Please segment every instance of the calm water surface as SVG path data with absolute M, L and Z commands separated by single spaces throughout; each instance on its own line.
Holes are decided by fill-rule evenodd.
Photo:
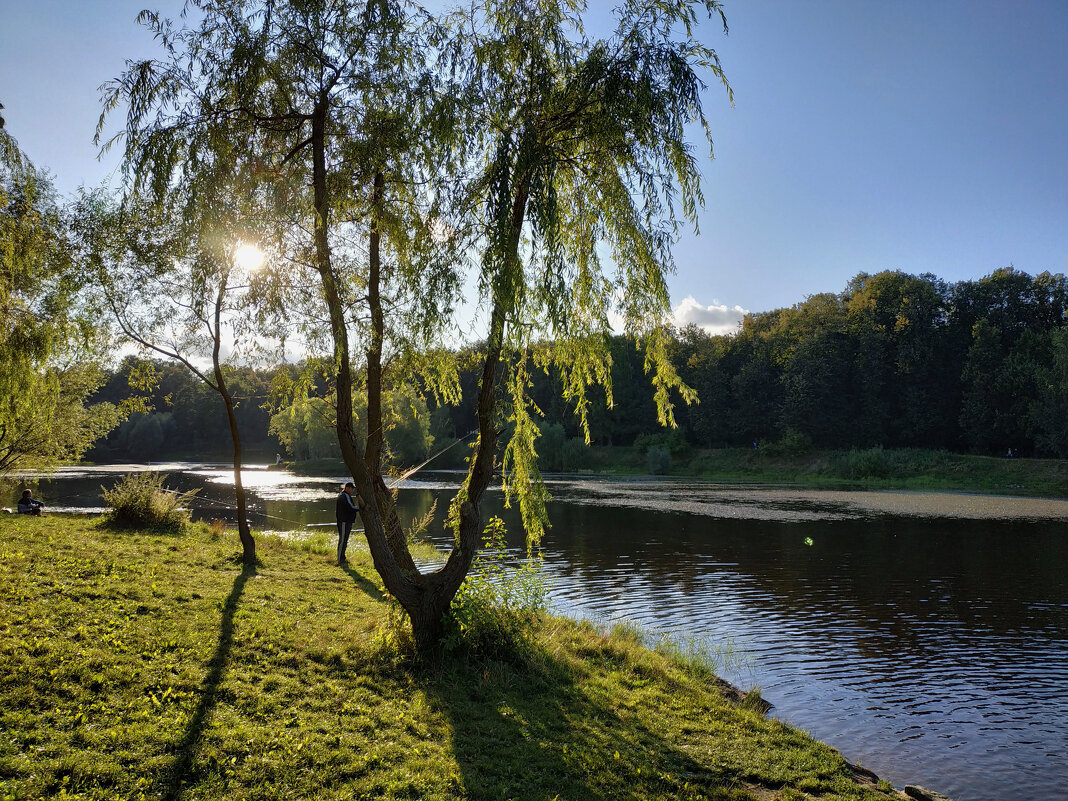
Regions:
M 742 688 L 759 686 L 774 715 L 804 729 L 900 787 L 906 783 L 927 785 L 962 801 L 1065 801 L 1068 787 L 1068 503 L 951 495 L 853 494 L 729 487 L 681 481 L 558 480 L 551 482 L 550 530 L 543 543 L 544 567 L 555 607 L 563 613 L 605 622 L 633 620 L 651 632 L 700 639 L 714 647 L 728 642 L 732 655 L 718 672 Z M 292 532 L 331 522 L 339 475 L 312 479 L 275 471 L 249 470 L 244 481 L 254 496 L 254 522 L 261 528 Z M 69 470 L 40 481 L 38 492 L 53 510 L 90 511 L 100 506 L 99 489 L 129 470 L 128 466 L 86 471 Z M 232 516 L 232 476 L 219 466 L 166 464 L 169 486 L 200 489 L 197 514 L 205 518 Z M 423 513 L 437 497 L 443 510 L 458 478 L 426 472 L 403 484 L 399 499 L 406 518 Z M 518 522 L 506 513 L 517 554 L 523 549 Z M 501 512 L 499 495 L 492 496 L 484 512 Z

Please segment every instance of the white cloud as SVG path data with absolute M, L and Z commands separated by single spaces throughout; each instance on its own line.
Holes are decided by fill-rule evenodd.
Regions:
M 716 305 L 704 306 L 691 296 L 687 296 L 673 311 L 674 322 L 677 327 L 682 328 L 690 324 L 694 324 L 702 328 L 709 333 L 715 335 L 735 333 L 740 327 L 742 320 L 748 311 L 739 306 L 729 307 L 725 305 Z

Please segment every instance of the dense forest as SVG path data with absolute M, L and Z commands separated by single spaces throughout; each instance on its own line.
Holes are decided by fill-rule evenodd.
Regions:
M 751 447 L 753 443 L 783 443 L 792 448 L 917 447 L 992 454 L 1068 456 L 1068 282 L 1062 274 L 1032 276 L 1009 267 L 978 280 L 949 284 L 931 275 L 914 276 L 895 271 L 857 275 L 840 294 L 817 294 L 792 307 L 748 315 L 737 334 L 712 336 L 694 326 L 675 333 L 671 353 L 676 370 L 698 393 L 699 403 L 675 405 L 679 429 L 666 433 L 659 425 L 641 350 L 625 336 L 612 337 L 612 407 L 606 407 L 603 389 L 591 389 L 590 425 L 593 444 L 669 448 Z M 157 386 L 146 396 L 146 411 L 132 415 L 89 455 L 97 459 L 154 459 L 227 453 L 228 431 L 218 396 L 177 365 L 156 363 Z M 277 451 L 297 460 L 337 457 L 330 399 L 312 393 L 295 401 L 272 393 L 272 383 L 279 374 L 296 375 L 298 366 L 264 371 L 236 369 L 232 376 L 242 437 L 252 452 L 271 459 Z M 475 371 L 462 372 L 463 404 L 439 407 L 408 384 L 395 384 L 389 396 L 389 450 L 397 464 L 414 464 L 475 428 Z M 540 458 L 544 469 L 573 469 L 584 466 L 586 449 L 577 420 L 564 400 L 558 373 L 533 370 L 531 396 L 542 412 Z M 99 391 L 95 400 L 118 404 L 130 394 L 129 379 L 138 362 L 128 358 Z M 465 451 L 458 447 L 438 459 L 438 465 L 457 465 Z

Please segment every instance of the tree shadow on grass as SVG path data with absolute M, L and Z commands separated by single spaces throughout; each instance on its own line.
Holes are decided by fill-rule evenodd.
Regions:
M 352 580 L 357 587 L 369 596 L 380 600 L 382 596 L 382 591 L 380 587 L 361 573 L 348 564 L 342 566 L 344 571 Z
M 161 796 L 168 801 L 176 801 L 181 795 L 184 784 L 189 775 L 210 714 L 216 705 L 218 692 L 233 644 L 234 628 L 234 618 L 239 602 L 248 579 L 256 574 L 256 565 L 243 564 L 241 573 L 235 578 L 231 591 L 223 605 L 218 641 L 214 652 L 208 663 L 208 672 L 201 686 L 200 700 L 187 725 L 170 770 L 161 779 Z
M 752 797 L 739 787 L 738 778 L 696 761 L 662 732 L 654 731 L 633 712 L 617 710 L 606 695 L 586 685 L 583 677 L 545 653 L 534 668 L 487 662 L 457 665 L 423 676 L 423 687 L 451 724 L 453 752 L 463 777 L 463 790 L 470 798 L 559 799 L 620 799 L 675 798 L 735 799 Z

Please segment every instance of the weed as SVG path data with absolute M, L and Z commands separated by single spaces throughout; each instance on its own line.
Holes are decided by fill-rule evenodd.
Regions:
M 190 523 L 190 513 L 184 505 L 196 492 L 179 493 L 163 487 L 164 475 L 152 473 L 136 473 L 127 475 L 110 489 L 102 489 L 102 497 L 109 510 L 102 516 L 106 525 L 116 528 L 147 528 L 156 530 L 176 532 L 183 530 Z
M 527 654 L 533 641 L 537 622 L 546 608 L 546 589 L 538 568 L 538 558 L 531 557 L 516 563 L 508 557 L 505 541 L 506 527 L 500 518 L 492 517 L 484 530 L 484 548 L 475 559 L 471 570 L 453 600 L 447 625 L 446 650 L 465 649 L 485 657 L 512 659 Z

